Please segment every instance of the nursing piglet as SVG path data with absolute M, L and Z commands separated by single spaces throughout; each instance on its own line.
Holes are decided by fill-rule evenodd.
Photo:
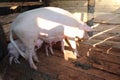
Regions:
M 16 48 L 14 47 L 12 43 L 9 43 L 7 49 L 8 49 L 9 61 L 9 62 L 11 65 L 13 60 L 14 62 L 15 63 L 20 63 L 20 61 L 18 59 L 20 55 Z M 21 51 L 25 52 L 26 47 L 24 45 L 20 40 L 15 40 L 16 45 L 17 44 Z M 38 39 L 36 43 L 35 51 L 37 51 L 40 47 L 41 49 L 41 47 L 43 43 L 43 41 L 39 39 Z
M 8 50 L 9 60 L 9 62 L 11 65 L 13 60 L 15 63 L 20 63 L 19 59 L 18 61 L 19 56 L 19 52 L 17 50 L 13 45 L 12 43 L 9 43 L 7 48 Z M 16 45 L 17 44 L 21 51 L 25 52 L 25 47 L 23 43 L 19 40 L 15 40 Z

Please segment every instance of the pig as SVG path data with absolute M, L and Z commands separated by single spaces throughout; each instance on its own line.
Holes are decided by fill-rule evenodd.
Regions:
M 34 62 L 35 58 L 37 58 L 36 54 L 34 50 L 35 45 L 38 37 L 42 38 L 44 40 L 49 41 L 50 38 L 54 37 L 52 42 L 56 41 L 57 38 L 60 37 L 63 46 L 64 44 L 64 40 L 69 43 L 70 47 L 72 48 L 73 54 L 77 56 L 78 54 L 78 50 L 77 52 L 75 38 L 77 37 L 81 39 L 82 38 L 89 38 L 89 37 L 87 33 L 88 32 L 93 30 L 83 22 L 76 19 L 75 18 L 71 13 L 63 9 L 55 7 L 44 7 L 36 9 L 35 9 L 24 12 L 17 16 L 16 19 L 12 22 L 10 30 L 10 40 L 12 44 L 13 44 L 23 58 L 24 57 L 29 63 L 31 68 L 36 69 L 37 69 L 37 67 Z M 15 33 L 17 36 L 23 43 L 26 47 L 25 53 L 21 51 L 14 41 L 13 38 L 12 33 Z M 62 48 L 64 52 L 64 47 L 62 47 Z M 46 37 L 44 36 L 49 35 Z
M 13 60 L 15 63 L 20 63 L 19 59 L 18 61 L 19 55 L 19 53 L 12 43 L 9 43 L 7 48 L 8 50 L 9 60 L 9 62 L 11 65 Z M 26 47 L 24 45 L 21 41 L 17 39 L 18 40 L 15 40 L 16 45 L 17 44 L 21 51 L 25 52 Z M 43 41 L 39 39 L 38 39 L 35 46 L 35 51 L 36 51 L 40 48 L 41 48 Z M 38 60 L 37 59 L 37 61 L 38 61 Z

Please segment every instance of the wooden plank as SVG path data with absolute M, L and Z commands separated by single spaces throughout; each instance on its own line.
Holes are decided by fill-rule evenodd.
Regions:
M 114 56 L 114 58 L 117 57 L 119 57 L 116 59 L 119 59 L 120 57 L 120 53 L 119 55 L 120 49 L 118 48 L 116 48 L 104 45 L 99 45 L 95 47 L 94 48 L 91 44 L 85 43 L 81 43 L 80 46 L 76 47 L 78 48 L 78 53 L 79 51 L 80 55 L 85 56 L 92 56 L 93 54 L 92 55 L 93 51 L 95 55 L 95 52 L 97 56 L 97 54 L 103 56 L 108 56 L 108 58 L 111 57 L 113 58 Z M 119 64 L 119 61 L 115 60 L 113 60 L 113 62 L 115 62 Z M 112 60 L 107 59 L 110 61 L 112 61 Z M 85 49 L 85 50 L 84 51 L 84 49 Z M 103 58 L 103 57 L 102 56 L 102 58 Z
M 91 64 L 92 62 L 92 65 L 96 68 L 107 72 L 108 73 L 115 74 L 116 75 L 120 75 L 120 69 L 119 71 L 120 64 L 119 59 L 120 61 L 120 53 L 119 55 L 120 49 L 119 50 L 112 48 L 110 50 L 109 46 L 97 46 L 94 48 L 91 46 L 87 44 L 81 44 L 80 48 L 78 48 L 79 52 L 80 54 L 81 52 L 80 56 L 82 53 L 82 56 L 88 56 L 88 58 L 90 62 Z M 80 60 L 79 60 L 80 62 L 82 61 Z
M 91 68 L 86 70 L 81 68 L 82 67 L 75 67 L 75 65 L 69 62 L 65 63 L 67 64 L 60 64 L 63 65 L 75 71 L 82 72 L 83 74 L 84 76 L 84 74 L 87 75 L 87 77 L 90 77 L 88 78 L 92 80 L 93 76 L 95 78 L 93 80 L 99 79 L 110 80 L 119 80 L 120 78 L 118 75 L 113 75 L 115 74 L 108 73 L 99 69 L 96 69 L 91 67 Z M 81 59 L 77 58 L 79 59 L 75 60 L 81 62 Z M 85 80 L 87 79 L 82 79 Z M 80 76 L 81 78 L 81 75 Z M 88 75 L 89 75 L 90 76 L 88 76 Z
M 95 12 L 94 17 L 95 17 L 94 22 L 101 24 L 107 24 L 116 25 L 120 25 L 120 15 L 119 17 L 120 13 L 119 14 L 120 11 L 119 10 L 115 11 L 114 12 L 112 11 L 111 13 L 101 12 Z M 101 8 L 101 7 L 100 6 L 100 8 Z M 108 8 L 108 10 L 109 10 L 109 9 Z
M 96 46 L 95 50 L 97 51 L 101 51 L 103 53 L 116 56 L 120 56 L 119 51 L 120 53 L 120 49 L 118 48 L 114 48 L 109 46 L 99 45 L 100 46 Z
M 104 12 L 111 13 L 118 10 L 116 9 L 119 9 L 120 5 L 120 1 L 118 0 L 96 0 L 96 6 L 95 4 L 96 8 L 95 6 L 95 12 Z
M 27 6 L 40 5 L 44 3 L 40 2 L 0 2 L 0 7 L 5 7 L 18 6 Z
M 120 76 L 120 70 L 119 69 L 120 65 L 118 64 L 113 63 L 106 61 L 94 58 L 90 58 L 90 62 L 92 62 L 92 66 L 98 69 L 102 70 L 106 72 Z
M 62 0 L 58 0 L 56 1 L 52 1 L 50 2 L 50 6 L 57 6 L 67 10 L 73 13 L 78 12 L 76 13 L 81 12 L 87 12 L 87 0 L 64 0 L 60 1 Z
M 120 62 L 120 56 L 116 56 L 111 54 L 104 53 L 101 51 L 97 51 L 93 50 L 95 51 L 90 51 L 89 53 L 89 57 L 94 57 L 94 58 L 103 60 L 111 62 L 118 64 L 120 64 L 119 60 Z
M 1 21 L 0 23 L 0 61 L 5 57 L 3 56 L 7 55 L 7 46 L 5 34 L 3 28 L 1 24 Z
M 89 75 L 94 75 L 90 77 L 86 76 L 90 79 L 93 80 L 99 79 L 110 80 L 119 80 L 120 77 L 109 73 L 107 73 L 101 70 L 94 69 L 92 68 L 88 70 L 84 70 L 78 67 L 77 68 L 73 67 L 73 69 L 77 70 L 77 71 L 82 72 Z M 94 79 L 91 78 L 94 77 Z M 69 67 L 68 64 L 67 66 Z M 80 69 L 78 69 L 78 68 L 79 68 Z M 85 78 L 85 80 L 86 80 L 86 79 Z
M 113 48 L 120 49 L 120 42 L 110 41 L 105 40 L 107 41 L 104 40 L 99 40 L 91 39 L 93 40 L 89 40 L 88 43 L 89 44 L 94 47 L 97 47 L 95 46 L 100 47 L 106 47 L 108 49 Z M 87 42 L 86 41 L 86 43 L 87 43 Z
M 103 80 L 101 79 L 108 80 L 119 80 L 120 77 L 117 75 L 109 73 L 99 69 L 91 68 L 87 70 L 83 69 L 80 67 L 75 67 L 74 63 L 73 65 L 74 60 L 70 61 L 64 61 L 66 60 L 62 59 L 63 57 L 64 56 L 60 54 L 62 53 L 57 53 L 57 51 L 54 52 L 58 54 L 55 54 L 55 56 L 52 56 L 52 57 L 48 59 L 49 58 L 43 59 L 41 64 L 45 63 L 43 64 L 46 65 L 50 65 L 48 66 L 41 66 L 42 67 L 48 69 L 49 72 L 57 73 L 60 74 L 60 78 L 61 76 L 65 78 L 65 79 L 62 80 L 66 80 L 68 79 L 66 78 L 70 79 L 69 78 L 68 76 L 72 77 L 74 76 L 79 77 L 78 80 L 80 79 L 85 80 L 91 79 L 92 80 Z M 85 59 L 85 57 L 83 60 L 80 58 L 79 58 L 76 60 L 74 61 L 78 61 L 82 63 L 82 60 L 84 63 Z M 53 66 L 57 66 L 57 70 L 55 67 Z M 41 59 L 42 59 L 42 57 L 38 57 Z M 39 65 L 40 70 L 41 69 L 40 67 Z M 63 75 L 64 73 L 64 76 L 61 75 Z M 52 61 L 52 65 L 51 63 Z M 61 80 L 63 79 L 59 79 Z M 73 78 L 72 80 L 74 80 Z M 65 70 L 65 73 L 64 72 Z
M 48 73 L 52 72 L 52 74 L 58 74 L 58 76 L 59 80 L 72 80 L 76 79 L 77 80 L 82 80 L 80 79 L 85 80 L 90 80 L 88 79 L 93 80 L 104 80 L 104 78 L 101 78 L 91 74 L 92 73 L 87 74 L 89 73 L 85 73 L 87 72 L 83 70 L 77 70 L 81 68 L 73 69 L 76 67 L 72 65 L 74 64 L 71 64 L 71 62 L 67 61 L 64 60 L 63 57 L 59 56 L 61 57 L 57 56 L 52 56 L 52 57 L 48 59 L 49 58 L 43 59 L 42 58 L 42 63 L 39 64 L 45 64 L 43 65 L 38 65 L 40 70 L 42 70 L 44 72 L 48 72 Z M 60 54 L 62 53 L 58 53 L 58 55 Z M 48 65 L 50 66 L 45 66 Z M 54 67 L 57 66 L 56 68 Z M 55 55 L 57 55 L 56 53 Z
M 120 48 L 118 48 L 118 51 L 116 51 L 117 53 L 115 53 L 115 51 L 111 51 L 109 52 L 109 49 L 112 48 L 111 46 L 107 46 L 107 44 L 106 45 L 105 44 L 104 45 L 98 45 L 96 47 L 94 47 L 91 45 L 91 47 L 90 47 L 90 44 L 83 44 L 83 45 L 81 45 L 81 48 L 77 49 L 81 51 L 82 55 L 88 56 L 88 57 L 93 57 L 93 58 L 100 59 L 100 60 L 104 60 L 109 62 L 113 62 L 113 63 L 120 64 L 119 60 L 120 61 L 120 55 L 119 55 L 119 52 L 118 52 L 120 50 Z M 97 47 L 100 47 L 100 46 L 104 48 L 100 50 L 96 50 L 96 48 L 98 49 Z M 117 47 L 113 47 L 113 49 L 110 50 L 115 50 L 116 49 L 117 50 Z M 83 51 L 82 49 L 86 49 L 86 51 Z M 83 48 L 82 46 L 84 46 Z M 105 51 L 104 49 L 106 49 Z M 108 48 L 108 47 L 110 47 Z M 116 48 L 114 49 L 114 48 Z M 88 45 L 89 45 L 89 46 Z

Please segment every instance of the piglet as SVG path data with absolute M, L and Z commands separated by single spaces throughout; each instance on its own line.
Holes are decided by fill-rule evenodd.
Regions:
M 42 43 L 43 45 L 43 40 L 39 39 L 38 39 L 35 46 L 35 51 L 37 51 L 40 47 L 41 49 Z
M 7 48 L 8 50 L 9 60 L 9 62 L 11 65 L 13 60 L 15 63 L 20 63 L 20 61 L 18 59 L 20 54 L 19 53 L 15 47 L 14 47 L 12 43 L 9 43 Z M 15 40 L 16 45 L 17 44 L 21 51 L 25 52 L 26 47 L 24 45 L 20 40 Z M 41 47 L 43 43 L 44 42 L 40 39 L 38 39 L 35 46 L 35 51 L 37 51 L 40 47 L 41 49 Z
M 19 59 L 18 61 L 19 55 L 19 53 L 13 45 L 12 43 L 9 43 L 7 48 L 8 50 L 9 60 L 9 62 L 11 65 L 13 60 L 15 63 L 20 63 Z M 15 40 L 16 45 L 17 44 L 21 51 L 25 52 L 25 47 L 23 43 L 19 40 Z
M 43 39 L 45 40 L 43 40 L 45 44 L 45 48 L 46 56 L 49 56 L 48 51 L 49 50 L 51 51 L 49 52 L 53 55 L 54 54 L 52 46 L 53 48 L 53 44 L 54 45 L 58 42 L 60 41 L 61 43 L 61 51 L 64 52 L 64 47 L 63 40 L 63 36 L 56 37 L 58 38 L 52 37 L 53 38 L 47 36 L 47 37 Z
M 39 39 L 38 39 L 35 46 L 35 51 L 37 51 L 40 47 L 41 49 L 41 47 L 44 42 L 45 48 L 45 52 L 46 56 L 49 56 L 48 51 L 49 49 L 50 51 L 50 53 L 53 54 L 54 53 L 53 50 L 52 46 L 56 43 L 52 42 L 47 42 L 43 40 Z

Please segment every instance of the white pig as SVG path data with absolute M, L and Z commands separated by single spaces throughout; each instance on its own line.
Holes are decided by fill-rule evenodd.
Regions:
M 17 17 L 11 25 L 10 32 L 10 40 L 13 44 L 20 54 L 22 56 L 29 61 L 30 67 L 36 69 L 37 69 L 37 66 L 35 65 L 33 60 L 34 60 L 36 59 L 33 59 L 37 57 L 35 52 L 34 49 L 36 42 L 38 37 L 40 37 L 45 40 L 47 41 L 49 38 L 54 37 L 53 40 L 54 42 L 60 35 L 61 39 L 61 40 L 65 39 L 70 45 L 72 48 L 73 52 L 76 56 L 78 55 L 76 47 L 75 37 L 81 38 L 85 38 L 89 36 L 85 33 L 88 31 L 92 31 L 92 29 L 88 26 L 82 22 L 75 19 L 73 15 L 69 12 L 65 10 L 59 8 L 53 7 L 42 7 L 44 8 L 40 8 L 24 12 L 25 13 L 22 13 L 18 16 Z M 26 49 L 25 53 L 20 50 L 19 48 L 15 43 L 12 36 L 12 32 L 14 32 L 17 36 L 23 43 L 26 47 Z M 44 34 L 48 35 L 48 37 L 47 38 L 43 38 Z M 64 42 L 62 41 L 63 46 L 64 44 Z M 40 34 L 42 33 L 43 35 Z M 64 51 L 64 48 L 63 49 Z

